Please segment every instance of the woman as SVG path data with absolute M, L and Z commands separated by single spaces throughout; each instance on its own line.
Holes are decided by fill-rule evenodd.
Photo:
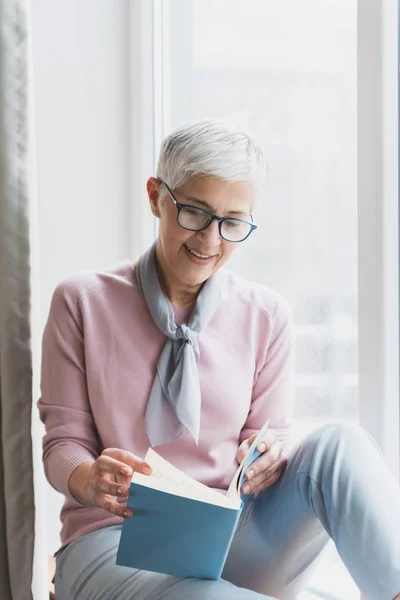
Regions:
M 289 307 L 277 293 L 242 279 L 221 268 L 255 228 L 251 210 L 265 183 L 266 166 L 261 150 L 249 136 L 215 121 L 206 121 L 183 127 L 169 136 L 162 145 L 156 178 L 149 178 L 147 189 L 151 210 L 159 220 L 159 239 L 134 265 L 128 261 L 103 271 L 83 274 L 59 284 L 54 294 L 43 340 L 42 396 L 38 404 L 46 429 L 44 440 L 44 465 L 49 482 L 66 497 L 62 513 L 62 546 L 58 553 L 55 584 L 57 600 L 157 600 L 252 600 L 258 598 L 294 599 L 303 587 L 330 537 L 367 600 L 400 599 L 400 490 L 387 469 L 374 441 L 358 427 L 327 425 L 315 431 L 290 451 L 291 394 L 290 390 L 291 324 Z M 213 488 L 226 489 L 245 451 L 268 417 L 271 430 L 264 441 L 261 455 L 248 472 L 243 492 L 249 496 L 220 581 L 209 581 L 179 578 L 115 566 L 115 559 L 123 518 L 135 518 L 124 502 L 133 470 L 148 474 L 152 469 L 142 460 L 149 446 L 186 473 Z

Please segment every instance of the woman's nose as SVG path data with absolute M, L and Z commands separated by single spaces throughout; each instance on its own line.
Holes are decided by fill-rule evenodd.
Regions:
M 207 247 L 212 247 L 221 243 L 221 239 L 219 231 L 219 224 L 217 220 L 213 220 L 207 228 L 202 230 L 198 232 L 197 237 L 204 243 L 205 243 Z

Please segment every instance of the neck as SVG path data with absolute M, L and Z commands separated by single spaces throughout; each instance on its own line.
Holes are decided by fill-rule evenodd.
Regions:
M 178 307 L 183 307 L 192 304 L 196 299 L 201 289 L 202 285 L 190 286 L 185 286 L 178 282 L 163 264 L 162 257 L 159 257 L 158 250 L 156 251 L 156 268 L 161 288 L 172 304 Z

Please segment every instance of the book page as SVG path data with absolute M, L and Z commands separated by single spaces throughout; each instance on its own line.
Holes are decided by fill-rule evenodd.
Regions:
M 217 492 L 215 495 L 207 492 L 212 490 L 205 488 L 209 491 L 204 491 L 191 486 L 170 481 L 164 478 L 160 478 L 154 475 L 148 476 L 135 472 L 132 478 L 132 483 L 138 484 L 149 488 L 154 489 L 177 496 L 207 503 L 215 506 L 219 506 L 236 510 L 240 508 L 240 502 L 235 498 L 229 498 Z
M 132 483 L 139 483 L 144 486 L 174 494 L 179 496 L 193 499 L 228 508 L 239 508 L 240 504 L 237 498 L 230 498 L 219 492 L 210 488 L 187 475 L 172 465 L 150 448 L 146 454 L 145 460 L 152 468 L 153 472 L 151 476 L 143 475 L 139 473 L 134 473 L 132 479 Z
M 150 447 L 145 456 L 145 460 L 152 468 L 154 473 L 155 473 L 160 477 L 179 484 L 185 483 L 191 487 L 201 490 L 207 490 L 210 492 L 214 491 L 181 471 L 159 455 Z

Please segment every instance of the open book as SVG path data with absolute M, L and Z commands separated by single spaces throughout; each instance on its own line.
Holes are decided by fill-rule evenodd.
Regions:
M 133 473 L 127 504 L 134 512 L 133 518 L 124 520 L 116 561 L 118 565 L 169 574 L 185 578 L 218 579 L 221 575 L 245 500 L 248 496 L 242 497 L 240 490 L 244 482 L 246 472 L 250 465 L 261 454 L 257 450 L 257 446 L 264 437 L 268 429 L 268 421 L 254 441 L 237 470 L 226 494 L 212 489 L 191 478 L 169 463 L 150 448 L 144 460 L 152 467 L 153 472 L 150 477 L 139 473 Z

